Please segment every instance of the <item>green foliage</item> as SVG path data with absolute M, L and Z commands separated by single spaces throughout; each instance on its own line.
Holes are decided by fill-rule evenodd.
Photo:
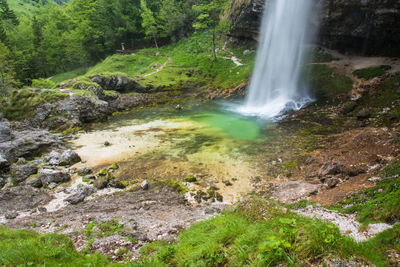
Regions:
M 381 76 L 385 74 L 387 70 L 391 68 L 390 66 L 383 65 L 381 66 L 375 67 L 371 67 L 357 70 L 352 73 L 359 78 L 363 78 L 364 79 L 369 80 L 373 78 Z
M 158 48 L 157 40 L 159 37 L 159 31 L 160 33 L 159 27 L 157 24 L 156 19 L 152 11 L 147 6 L 146 0 L 141 0 L 140 2 L 141 12 L 142 22 L 142 26 L 144 29 L 145 33 L 148 38 L 153 38 L 156 46 Z
M 32 86 L 33 88 L 46 89 L 51 89 L 55 87 L 55 83 L 52 81 L 47 79 L 39 78 L 41 79 L 36 79 L 32 80 Z
M 311 89 L 315 96 L 319 100 L 327 100 L 334 101 L 337 96 L 343 95 L 347 93 L 352 89 L 353 83 L 351 79 L 347 76 L 336 73 L 335 69 L 323 64 L 314 64 L 304 68 L 305 78 L 309 77 L 310 85 Z
M 141 251 L 143 256 L 141 260 L 134 262 L 132 266 L 147 266 L 151 263 L 161 266 L 274 266 L 281 264 L 292 266 L 309 262 L 315 259 L 323 259 L 325 255 L 331 257 L 348 258 L 354 256 L 367 259 L 379 266 L 387 265 L 386 249 L 399 246 L 399 242 L 395 238 L 398 234 L 398 230 L 393 230 L 390 234 L 384 233 L 366 243 L 357 243 L 348 238 L 341 235 L 339 229 L 332 224 L 305 218 L 283 210 L 280 206 L 268 201 L 258 199 L 254 199 L 249 202 L 242 204 L 236 211 L 226 212 L 219 216 L 196 224 L 181 233 L 177 243 L 171 244 L 158 242 L 145 246 Z
M 71 240 L 65 235 L 52 234 L 40 235 L 36 233 L 22 230 L 12 230 L 0 225 L 0 265 L 5 266 L 91 266 L 105 266 L 109 264 L 107 257 L 102 255 L 96 254 L 85 256 L 80 255 L 75 249 Z
M 45 90 L 39 93 L 34 92 L 29 89 L 22 89 L 17 91 L 13 91 L 4 103 L 0 107 L 0 112 L 2 112 L 7 119 L 12 120 L 19 120 L 30 119 L 35 115 L 35 111 L 38 106 L 45 103 L 50 103 L 58 101 L 68 97 L 68 94 L 56 91 L 50 90 Z
M 394 223 L 400 221 L 400 201 L 399 197 L 400 193 L 400 161 L 398 158 L 382 171 L 381 175 L 385 177 L 382 181 L 379 181 L 375 187 L 363 191 L 352 196 L 348 199 L 333 207 L 345 213 L 356 213 L 359 221 L 365 224 L 380 222 Z
M 11 89 L 17 85 L 17 83 L 15 80 L 15 73 L 13 69 L 14 67 L 14 62 L 11 57 L 11 53 L 9 49 L 2 43 L 0 41 L 0 96 L 6 96 Z

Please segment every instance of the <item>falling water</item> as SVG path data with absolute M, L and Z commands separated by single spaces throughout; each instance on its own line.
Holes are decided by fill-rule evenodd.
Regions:
M 299 109 L 311 100 L 305 87 L 300 85 L 300 68 L 305 57 L 305 44 L 310 42 L 313 35 L 309 22 L 311 11 L 316 9 L 313 0 L 269 0 L 264 10 L 261 28 L 261 32 L 259 45 L 257 53 L 256 63 L 245 104 L 239 108 L 239 112 L 247 114 L 260 116 L 270 118 L 277 116 L 285 110 L 295 110 Z

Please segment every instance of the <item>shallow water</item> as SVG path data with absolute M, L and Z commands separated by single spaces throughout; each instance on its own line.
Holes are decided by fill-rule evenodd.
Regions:
M 181 181 L 190 174 L 198 178 L 199 185 L 190 185 L 195 190 L 205 190 L 210 186 L 215 186 L 224 197 L 224 202 L 233 203 L 253 190 L 253 180 L 257 177 L 267 178 L 265 171 L 260 167 L 270 151 L 264 147 L 265 143 L 276 139 L 276 132 L 269 130 L 274 123 L 251 117 L 246 117 L 229 111 L 226 106 L 219 103 L 199 102 L 192 101 L 182 104 L 183 109 L 179 111 L 170 105 L 138 109 L 133 111 L 116 114 L 108 122 L 94 124 L 85 132 L 77 134 L 72 144 L 87 166 L 98 170 L 117 162 L 121 168 L 114 174 L 121 180 L 135 180 L 139 182 L 145 179 L 176 179 Z M 104 146 L 105 141 L 110 142 L 111 146 Z M 226 181 L 230 181 L 233 185 L 226 185 Z

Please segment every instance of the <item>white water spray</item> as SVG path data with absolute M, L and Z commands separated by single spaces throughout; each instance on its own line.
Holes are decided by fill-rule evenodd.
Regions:
M 277 116 L 285 110 L 297 110 L 304 106 L 307 102 L 311 101 L 306 89 L 300 85 L 300 68 L 305 57 L 305 44 L 313 39 L 313 31 L 308 24 L 311 15 L 311 11 L 316 9 L 313 0 L 270 0 L 265 7 L 261 27 L 261 32 L 255 67 L 252 77 L 249 90 L 245 104 L 239 108 L 239 112 L 250 115 L 255 115 L 267 118 L 272 118 Z

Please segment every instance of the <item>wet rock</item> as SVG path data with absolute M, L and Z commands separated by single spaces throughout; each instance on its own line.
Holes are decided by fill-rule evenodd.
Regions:
M 225 186 L 232 186 L 233 184 L 228 180 L 224 180 L 221 182 L 225 184 Z
M 63 152 L 60 157 L 60 165 L 64 166 L 68 165 L 72 165 L 81 161 L 81 159 L 77 153 L 72 150 L 67 150 Z
M 7 142 L 12 140 L 12 136 L 10 126 L 11 125 L 7 122 L 0 122 L 0 142 Z
M 343 107 L 342 108 L 341 113 L 345 115 L 350 113 L 351 112 L 355 110 L 353 109 L 355 109 L 357 105 L 356 102 L 352 102 L 354 101 L 346 103 L 345 103 Z
M 84 176 L 88 175 L 92 173 L 92 169 L 88 167 L 85 167 L 79 170 L 78 171 L 78 175 L 83 176 Z
M 344 166 L 343 164 L 336 162 L 326 162 L 320 169 L 318 175 L 323 178 L 324 176 L 331 175 L 335 175 L 341 173 L 342 169 L 343 171 Z
M 51 198 L 44 190 L 40 190 L 29 186 L 17 186 L 11 188 L 3 189 L 3 191 L 0 191 L 0 213 L 4 213 L 8 211 L 19 211 L 32 209 L 36 209 L 38 206 L 43 205 L 51 200 Z
M 357 115 L 357 119 L 360 120 L 364 120 L 369 118 L 371 114 L 370 110 L 366 108 L 364 108 L 358 112 Z
M 5 218 L 8 219 L 16 219 L 14 218 L 18 217 L 19 214 L 18 213 L 14 211 L 9 211 L 11 212 L 7 212 L 5 215 Z
M 149 188 L 149 184 L 147 180 L 144 180 L 141 184 L 141 188 L 144 190 L 148 190 Z
M 42 169 L 38 172 L 40 173 L 40 178 L 43 185 L 44 186 L 46 187 L 53 183 L 57 184 L 66 182 L 70 181 L 71 178 L 69 174 L 66 173 L 59 170 L 47 169 Z
M 108 178 L 104 177 L 100 176 L 102 177 L 99 177 L 95 180 L 93 184 L 95 188 L 99 189 L 100 190 L 106 188 L 108 186 L 109 180 Z
M 21 165 L 17 164 L 13 164 L 10 169 L 11 176 L 19 183 L 24 181 L 30 176 L 37 173 L 38 171 L 38 169 L 36 165 L 34 164 L 27 164 Z
M 271 189 L 272 192 L 271 197 L 283 203 L 288 204 L 292 203 L 305 198 L 309 196 L 317 193 L 320 189 L 322 185 L 317 185 L 308 183 L 304 181 L 290 181 L 288 182 L 282 183 L 274 185 Z
M 333 188 L 337 186 L 340 182 L 340 181 L 341 180 L 336 177 L 330 177 L 330 178 L 326 180 L 326 183 L 329 188 Z
M 71 204 L 75 205 L 83 201 L 88 196 L 96 192 L 96 190 L 94 187 L 88 186 L 83 186 L 77 189 L 76 189 L 74 194 L 68 197 L 65 201 Z
M 30 186 L 36 188 L 41 188 L 43 185 L 41 179 L 38 177 L 30 177 L 32 178 L 28 178 L 25 182 L 25 185 Z

